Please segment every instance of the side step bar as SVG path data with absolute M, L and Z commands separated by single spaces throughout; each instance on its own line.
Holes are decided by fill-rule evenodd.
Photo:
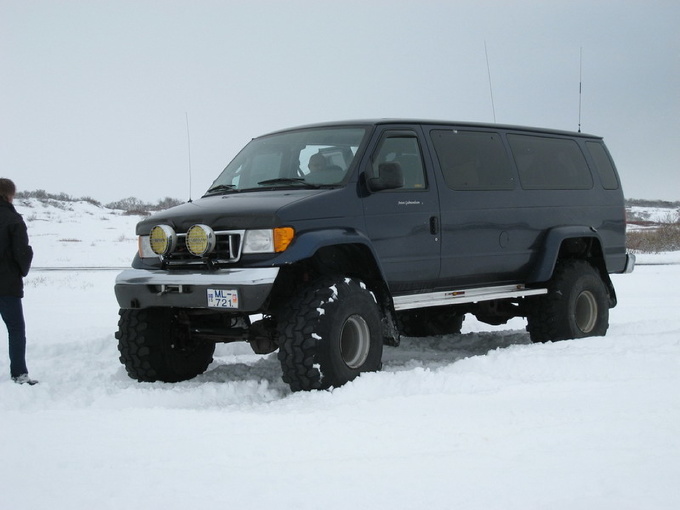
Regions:
M 395 311 L 404 310 L 435 306 L 440 306 L 475 302 L 524 297 L 545 294 L 549 291 L 545 288 L 534 288 L 528 289 L 522 284 L 479 288 L 454 291 L 446 291 L 398 296 L 393 297 Z

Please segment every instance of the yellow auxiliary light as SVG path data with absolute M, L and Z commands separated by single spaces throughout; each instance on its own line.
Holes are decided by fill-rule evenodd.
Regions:
M 177 237 L 175 231 L 169 225 L 156 225 L 151 229 L 149 239 L 151 248 L 154 253 L 160 256 L 166 255 L 172 252 L 176 248 Z
M 199 257 L 211 252 L 214 250 L 216 243 L 216 237 L 214 231 L 208 226 L 200 224 L 196 224 L 189 228 L 186 237 L 186 245 L 189 252 L 194 255 Z

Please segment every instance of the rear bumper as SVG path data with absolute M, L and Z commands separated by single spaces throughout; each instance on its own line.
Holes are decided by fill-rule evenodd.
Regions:
M 280 268 L 273 268 L 250 268 L 221 270 L 208 273 L 184 272 L 172 272 L 159 270 L 127 269 L 117 276 L 115 284 L 115 293 L 119 306 L 124 309 L 134 309 L 156 307 L 198 308 L 221 310 L 229 312 L 258 312 L 270 293 Z M 235 292 L 238 297 L 234 308 L 210 308 L 208 302 L 208 289 Z
M 633 272 L 635 266 L 636 260 L 636 258 L 634 254 L 626 254 L 626 262 L 623 273 L 629 273 Z

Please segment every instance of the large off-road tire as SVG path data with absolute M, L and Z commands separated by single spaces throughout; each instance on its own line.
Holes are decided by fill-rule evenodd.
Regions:
M 452 310 L 448 307 L 430 307 L 421 309 L 407 310 L 398 312 L 397 319 L 399 327 L 400 333 L 409 337 L 422 337 L 460 334 L 464 317 L 464 315 Z
M 568 260 L 558 264 L 548 287 L 548 294 L 533 298 L 527 316 L 528 324 L 527 329 L 533 342 L 543 342 L 605 335 L 609 324 L 609 297 L 607 289 L 597 270 L 587 262 L 582 260 Z
M 118 348 L 121 354 L 120 359 L 130 377 L 141 382 L 161 381 L 166 382 L 176 382 L 190 379 L 204 372 L 211 362 L 215 347 L 215 343 L 192 340 L 187 326 L 179 323 L 176 313 L 169 309 L 152 308 L 139 310 L 120 309 L 119 329 L 115 336 L 118 340 Z
M 328 278 L 323 278 L 300 290 L 278 317 L 279 358 L 283 373 L 283 380 L 295 391 L 338 387 L 354 379 L 362 372 L 376 371 L 381 368 L 383 341 L 380 310 L 374 296 L 361 281 L 353 278 Z

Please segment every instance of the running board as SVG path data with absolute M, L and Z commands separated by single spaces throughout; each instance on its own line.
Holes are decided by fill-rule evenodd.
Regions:
M 506 286 L 500 286 L 470 289 L 455 291 L 447 291 L 397 296 L 393 298 L 395 309 L 396 311 L 427 307 L 479 302 L 500 299 L 518 298 L 536 295 L 547 294 L 548 290 L 545 288 L 534 288 L 528 289 L 523 285 L 510 285 Z

